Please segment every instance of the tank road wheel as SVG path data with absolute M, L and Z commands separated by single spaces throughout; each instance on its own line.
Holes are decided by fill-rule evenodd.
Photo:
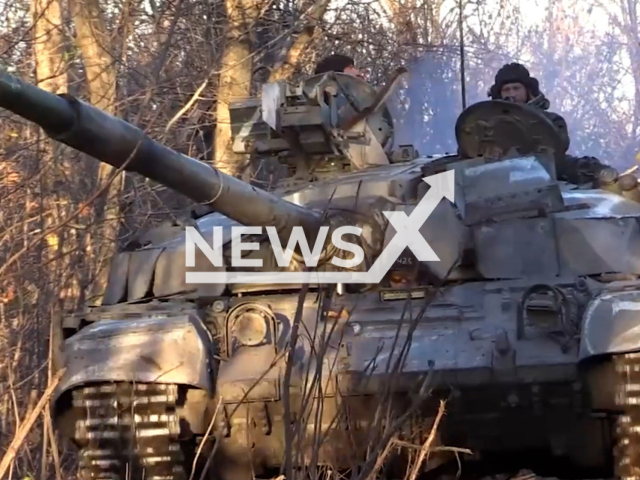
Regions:
M 178 398 L 178 386 L 166 384 L 147 384 L 112 383 L 87 386 L 73 391 L 73 407 L 76 411 L 75 440 L 81 446 L 79 478 L 83 480 L 124 480 L 128 478 L 151 480 L 185 480 L 189 477 L 185 472 L 184 452 L 179 441 L 180 427 L 176 406 Z
M 616 405 L 622 412 L 615 425 L 614 438 L 615 438 L 614 459 L 615 476 L 623 480 L 640 480 L 640 352 L 613 356 L 617 379 L 616 386 Z

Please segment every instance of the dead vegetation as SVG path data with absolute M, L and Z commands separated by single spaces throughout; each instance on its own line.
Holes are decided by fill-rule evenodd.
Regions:
M 321 292 L 319 318 L 332 318 L 334 321 L 322 321 L 323 328 L 310 332 L 301 321 L 304 309 L 304 300 L 308 293 L 306 287 L 300 294 L 288 344 L 250 389 L 244 394 L 246 398 L 262 378 L 284 361 L 286 366 L 283 387 L 285 438 L 285 454 L 281 478 L 344 478 L 344 469 L 335 468 L 326 463 L 327 452 L 333 452 L 332 441 L 348 447 L 345 453 L 352 461 L 348 476 L 353 480 L 373 480 L 378 478 L 393 457 L 402 458 L 401 464 L 405 470 L 403 477 L 409 480 L 415 480 L 431 460 L 445 452 L 460 460 L 460 455 L 472 455 L 470 450 L 441 445 L 438 440 L 438 427 L 446 411 L 446 402 L 441 399 L 432 417 L 425 417 L 421 411 L 431 395 L 434 384 L 434 371 L 417 378 L 416 387 L 410 391 L 402 390 L 405 401 L 400 401 L 397 392 L 411 343 L 412 336 L 428 306 L 438 293 L 438 289 L 434 289 L 420 306 L 408 298 L 404 312 L 398 323 L 390 355 L 385 360 L 376 355 L 370 362 L 363 377 L 343 384 L 349 389 L 356 389 L 376 380 L 380 383 L 379 394 L 372 397 L 370 402 L 374 410 L 362 416 L 359 412 L 350 410 L 347 391 L 338 393 L 333 404 L 322 400 L 328 385 L 321 380 L 338 375 L 337 356 L 331 356 L 328 352 L 343 342 L 342 336 L 353 312 L 332 308 L 333 289 Z M 57 480 L 63 476 L 56 436 L 52 434 L 51 415 L 47 407 L 52 394 L 65 369 L 61 369 L 49 380 L 46 390 L 36 405 L 27 412 L 0 463 L 0 478 L 7 474 L 11 479 L 16 457 L 39 417 L 42 417 Z M 294 360 L 292 355 L 301 340 L 311 346 L 313 359 L 307 366 L 303 394 L 297 400 L 291 399 L 289 387 Z M 221 406 L 219 400 L 204 437 L 197 451 L 193 466 L 206 454 L 206 462 L 199 474 L 199 480 L 205 480 L 209 470 L 215 468 L 213 461 L 219 442 L 212 442 L 213 449 L 202 449 L 216 433 L 213 429 Z M 382 371 L 374 366 L 378 362 L 385 365 Z M 189 480 L 196 478 L 194 469 Z M 340 428 L 349 423 L 350 429 Z M 421 425 L 416 429 L 416 418 Z
M 239 161 L 226 150 L 225 101 L 257 91 L 263 80 L 310 74 L 317 59 L 333 50 L 352 54 L 376 84 L 401 63 L 411 65 L 414 83 L 397 97 L 401 139 L 417 143 L 422 153 L 434 153 L 451 148 L 453 122 L 460 106 L 457 13 L 440 0 L 371 2 L 362 0 L 285 2 L 181 1 L 81 0 L 0 0 L 0 67 L 56 93 L 69 92 L 144 128 L 154 139 L 204 161 L 211 161 L 228 171 L 237 172 Z M 100 300 L 109 255 L 141 229 L 185 215 L 186 200 L 138 176 L 116 172 L 46 139 L 40 130 L 1 111 L 0 134 L 0 444 L 2 459 L 0 478 L 64 478 L 76 468 L 72 451 L 53 431 L 45 393 L 56 383 L 48 348 L 57 313 Z M 552 3 L 541 25 L 526 26 L 519 4 L 505 0 L 500 11 L 489 11 L 489 5 L 464 2 L 467 102 L 483 99 L 496 69 L 514 58 L 524 58 L 555 107 L 569 122 L 574 150 L 627 166 L 640 148 L 640 40 L 638 32 L 638 1 L 576 3 L 567 0 Z M 413 455 L 417 466 L 443 445 L 434 445 L 427 431 L 417 440 L 397 437 L 390 384 L 378 398 L 374 423 L 367 435 L 366 462 L 351 477 L 368 480 L 378 475 L 383 459 L 402 448 Z M 322 441 L 301 449 L 303 426 L 320 413 L 309 392 L 304 400 L 305 421 L 287 433 L 288 454 L 283 475 L 291 479 L 295 468 L 311 468 L 310 476 L 319 477 L 313 458 Z M 589 29 L 575 12 L 590 9 L 611 19 L 607 28 Z M 419 403 L 431 388 L 428 377 L 413 398 Z M 313 377 L 307 391 L 322 392 L 318 377 Z M 413 480 L 419 469 L 412 466 L 406 474 Z M 309 451 L 310 462 L 303 461 L 302 452 Z M 336 419 L 349 414 L 344 406 Z

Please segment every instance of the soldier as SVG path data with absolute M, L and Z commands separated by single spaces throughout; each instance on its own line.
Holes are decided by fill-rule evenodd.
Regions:
M 496 74 L 494 83 L 489 90 L 488 96 L 493 99 L 509 100 L 517 103 L 530 104 L 541 109 L 543 114 L 556 126 L 563 140 L 564 154 L 569 149 L 570 141 L 566 122 L 563 117 L 553 112 L 547 111 L 550 105 L 549 101 L 540 90 L 538 80 L 530 75 L 528 69 L 521 64 L 514 62 L 503 66 Z M 556 166 L 558 179 L 577 184 L 592 182 L 598 180 L 609 183 L 613 178 L 617 178 L 617 172 L 611 167 L 604 164 L 594 157 L 576 157 L 566 154 L 562 163 Z
M 364 74 L 359 69 L 355 67 L 355 62 L 353 58 L 349 56 L 341 54 L 333 54 L 324 58 L 317 63 L 314 73 L 316 75 L 332 72 L 337 72 L 347 74 L 358 78 L 364 81 L 366 81 Z M 382 115 L 385 121 L 391 126 L 393 125 L 393 119 L 389 110 L 384 108 Z M 386 146 L 392 146 L 394 142 L 389 143 L 387 140 Z
M 364 76 L 361 71 L 356 68 L 354 59 L 348 56 L 340 54 L 333 54 L 321 60 L 316 66 L 314 74 L 315 75 L 331 72 L 340 72 L 354 76 L 364 80 Z

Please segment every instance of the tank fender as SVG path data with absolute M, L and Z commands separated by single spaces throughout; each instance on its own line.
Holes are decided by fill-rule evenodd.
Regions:
M 83 384 L 102 382 L 124 382 L 182 384 L 203 390 L 213 395 L 215 372 L 213 341 L 210 333 L 195 312 L 183 312 L 159 316 L 150 312 L 148 316 L 131 319 L 103 319 L 89 325 L 65 341 L 63 352 L 65 372 L 54 394 L 54 403 L 66 392 Z
M 640 288 L 636 290 L 602 293 L 591 300 L 584 313 L 579 356 L 580 360 L 607 354 L 620 354 L 640 350 Z

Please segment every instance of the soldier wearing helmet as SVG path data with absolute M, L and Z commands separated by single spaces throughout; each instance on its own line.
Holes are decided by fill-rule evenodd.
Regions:
M 568 150 L 570 142 L 566 122 L 560 115 L 547 111 L 550 105 L 550 103 L 540 90 L 538 80 L 530 75 L 530 73 L 524 65 L 514 62 L 503 66 L 495 76 L 494 83 L 489 90 L 488 96 L 495 100 L 499 99 L 504 100 L 512 101 L 516 103 L 526 104 L 530 102 L 542 110 L 545 115 L 549 118 L 559 131 L 563 139 L 565 152 Z
M 521 64 L 514 62 L 503 66 L 496 74 L 494 84 L 489 90 L 488 95 L 493 99 L 509 99 L 518 103 L 526 103 L 541 95 L 538 81 L 535 77 L 531 77 L 529 71 Z
M 538 79 L 531 76 L 529 71 L 524 65 L 514 62 L 503 66 L 495 75 L 494 83 L 489 90 L 488 96 L 495 100 L 506 100 L 524 104 L 529 104 L 541 109 L 543 114 L 555 125 L 561 135 L 563 142 L 564 154 L 569 149 L 570 141 L 566 122 L 563 117 L 553 112 L 547 111 L 551 104 L 540 90 Z M 592 182 L 596 179 L 602 180 L 617 176 L 615 169 L 604 164 L 594 157 L 577 157 L 566 155 L 563 163 L 557 166 L 558 179 L 577 184 Z
M 356 68 L 354 59 L 348 55 L 340 54 L 333 54 L 324 58 L 317 63 L 315 68 L 314 75 L 318 75 L 333 72 L 337 72 L 356 77 L 366 82 L 365 76 L 360 69 Z M 388 109 L 384 108 L 382 112 L 382 118 L 392 129 L 394 124 L 393 119 Z M 387 146 L 392 146 L 393 142 L 388 140 L 393 138 L 388 136 L 384 143 Z

